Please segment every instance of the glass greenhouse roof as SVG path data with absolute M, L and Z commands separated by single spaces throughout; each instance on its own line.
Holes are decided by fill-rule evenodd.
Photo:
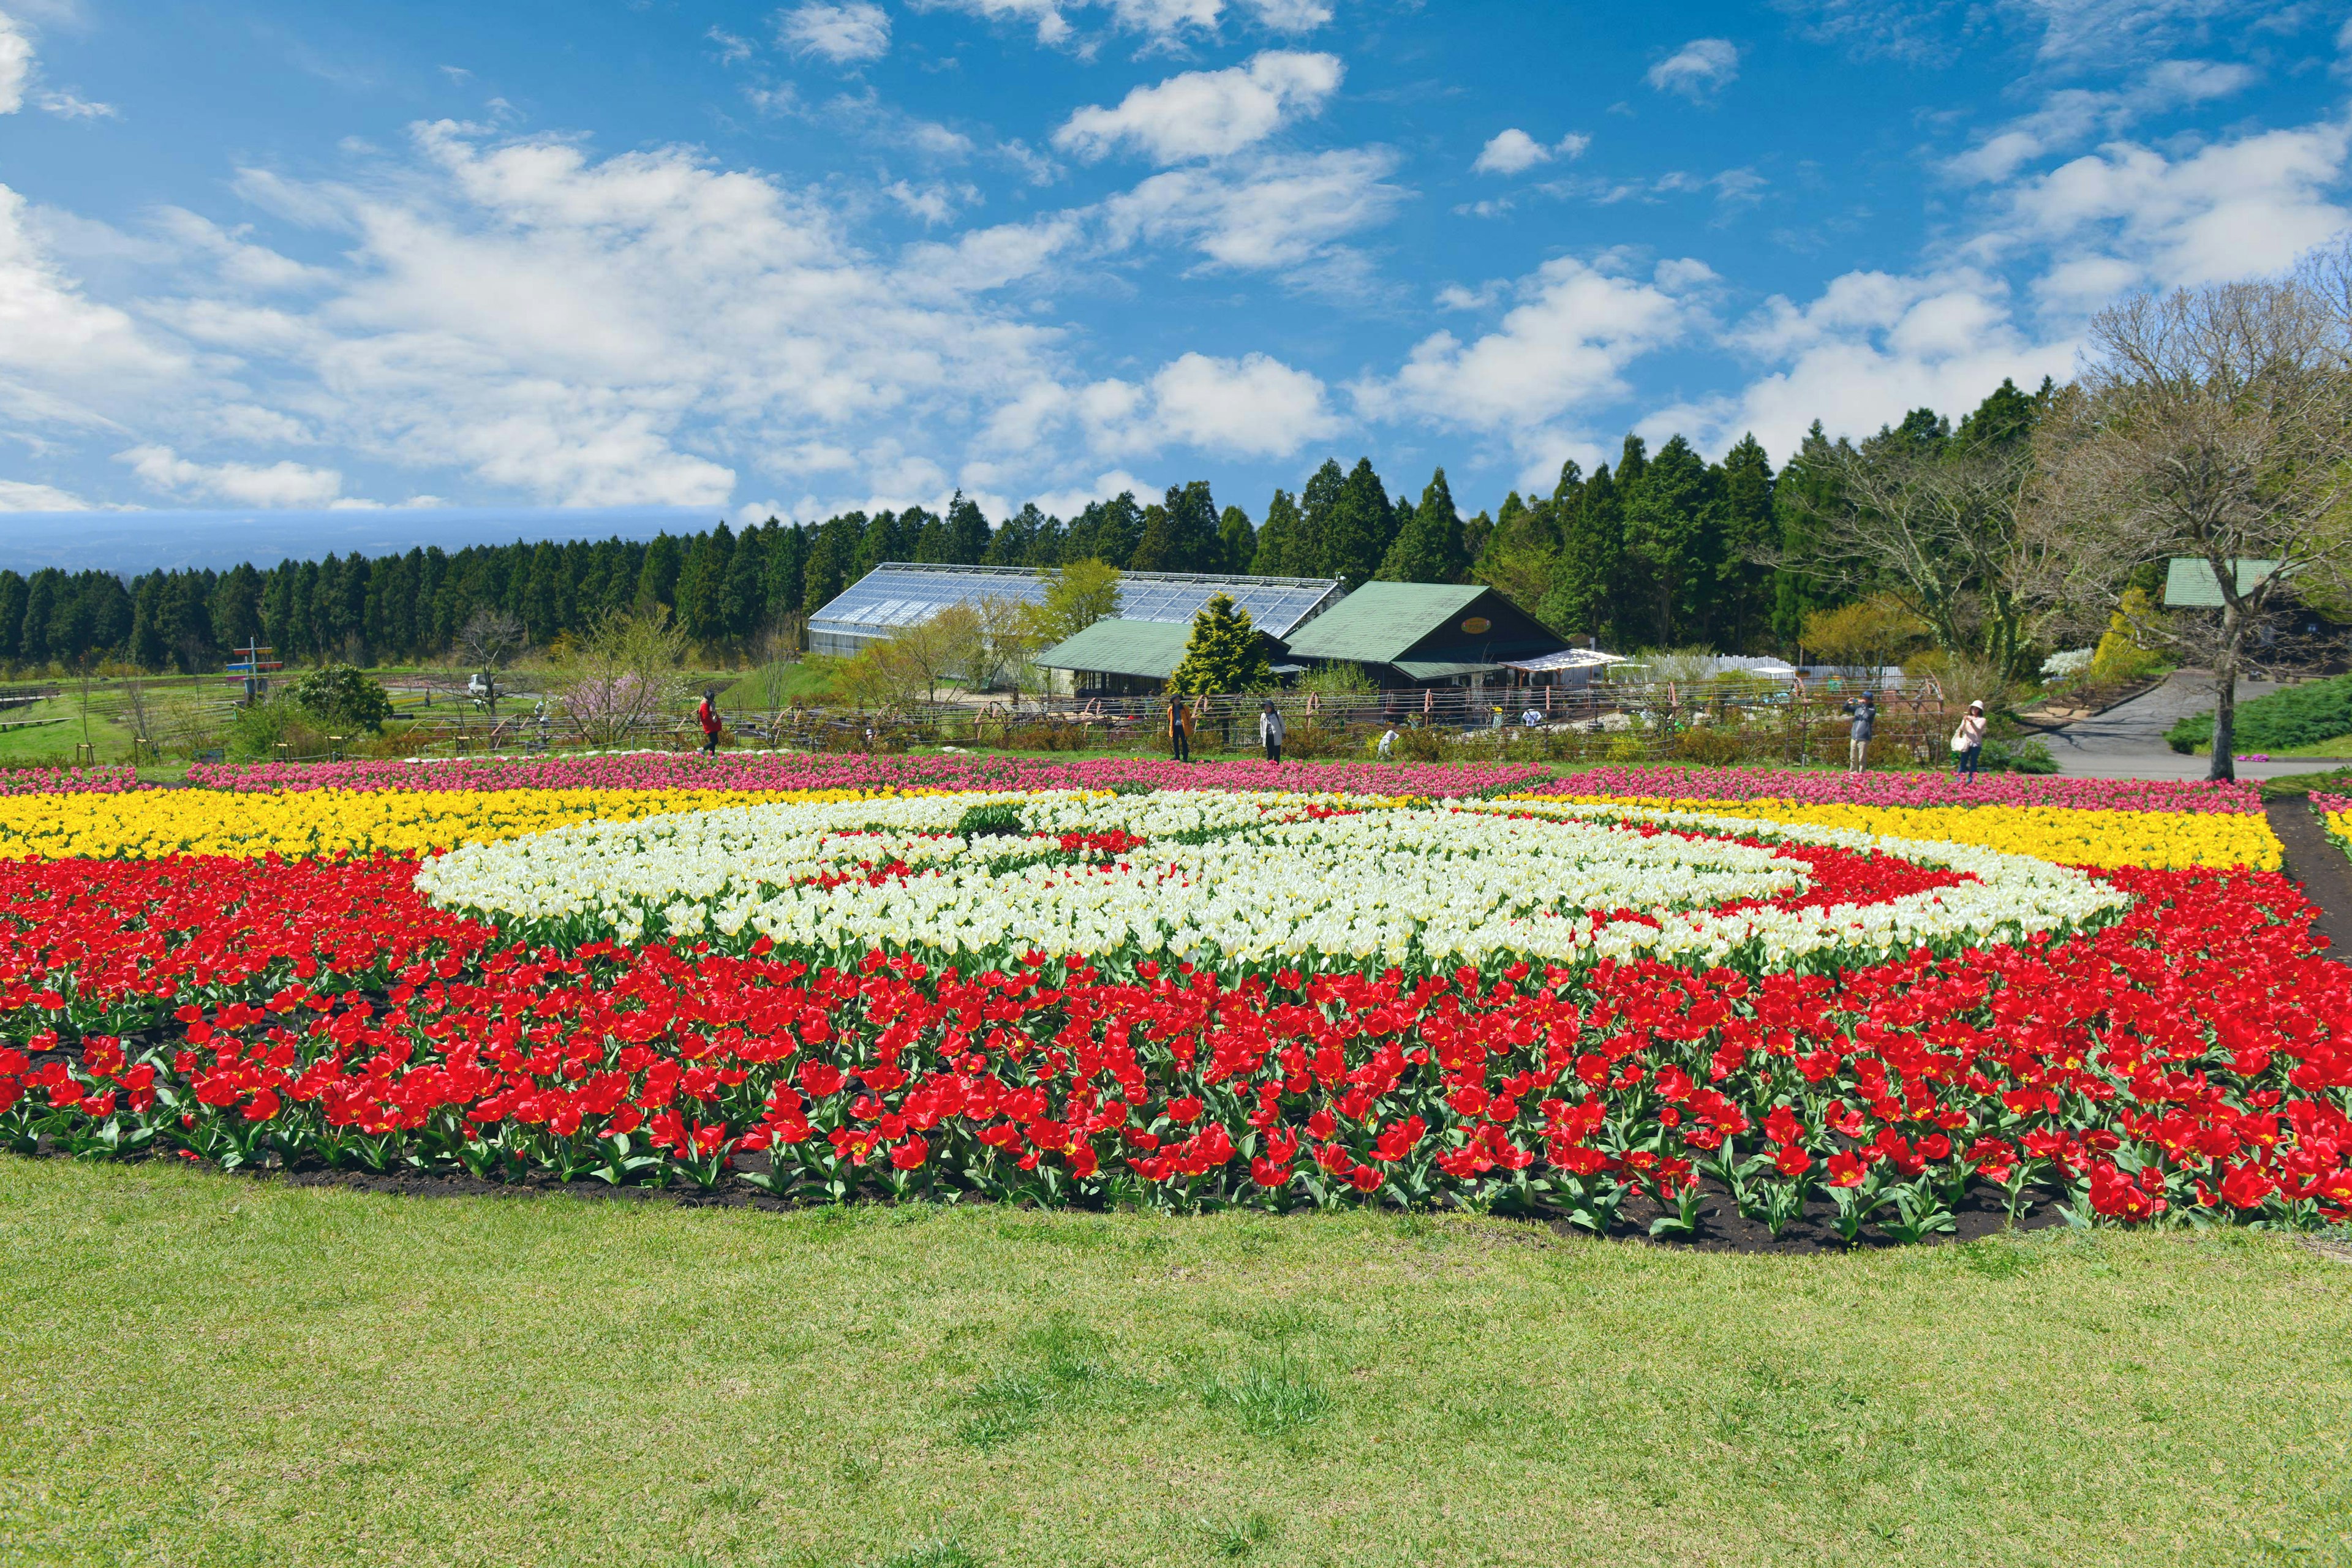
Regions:
M 872 638 L 920 621 L 950 605 L 999 596 L 1036 604 L 1045 599 L 1046 574 L 1028 568 L 884 563 L 817 611 L 810 621 L 811 633 L 847 638 Z M 1118 618 L 1129 621 L 1189 623 L 1212 595 L 1222 591 L 1249 613 L 1255 626 L 1278 638 L 1286 638 L 1297 627 L 1345 596 L 1336 580 L 1143 573 L 1121 574 Z

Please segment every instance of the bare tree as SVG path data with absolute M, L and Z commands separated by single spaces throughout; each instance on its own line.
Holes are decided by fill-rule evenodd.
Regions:
M 2289 280 L 2223 284 L 2126 300 L 2095 318 L 2076 389 L 2050 424 L 2049 458 L 2038 504 L 2070 525 L 2086 550 L 2136 562 L 2188 555 L 2210 571 L 2221 602 L 2218 612 L 2144 628 L 2206 658 L 2216 697 L 2210 778 L 2232 779 L 2236 685 L 2301 577 L 2321 580 L 2344 567 L 2348 537 L 2340 518 L 2352 455 L 2352 387 L 2347 385 L 2347 343 L 2352 342 L 2352 266 L 2339 250 Z M 2243 562 L 2276 563 L 2270 570 L 2244 570 Z
M 457 647 L 470 668 L 480 675 L 485 689 L 486 705 L 495 713 L 497 675 L 520 653 L 526 644 L 524 626 L 516 617 L 502 611 L 486 607 L 477 609 L 457 634 Z
M 1855 447 L 1842 442 L 1824 458 L 1838 501 L 1817 515 L 1812 559 L 1787 563 L 1852 589 L 1874 589 L 1922 623 L 1937 647 L 1948 656 L 1990 664 L 2003 679 L 2022 673 L 2033 646 L 2044 637 L 2104 619 L 2122 569 L 2107 552 L 2084 553 L 2052 517 L 2024 503 L 2036 471 L 2034 447 L 2025 440 L 1921 439 L 1906 432 L 1885 431 Z

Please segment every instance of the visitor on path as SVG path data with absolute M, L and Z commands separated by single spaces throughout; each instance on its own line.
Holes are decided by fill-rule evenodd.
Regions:
M 1983 702 L 1971 702 L 1968 714 L 1961 720 L 1950 743 L 1956 758 L 1956 775 L 1976 779 L 1987 727 Z
M 1192 724 L 1191 714 L 1186 710 L 1181 694 L 1171 694 L 1168 700 L 1167 723 L 1172 760 L 1179 762 L 1189 762 L 1189 740 Z
M 714 754 L 717 749 L 722 724 L 715 701 L 716 690 L 712 689 L 706 691 L 696 712 L 696 718 L 704 733 L 703 754 Z
M 1391 760 L 1394 746 L 1399 733 L 1393 726 L 1388 728 L 1379 741 L 1377 750 L 1378 757 L 1383 761 Z
M 1260 718 L 1260 737 L 1265 749 L 1265 760 L 1276 764 L 1281 762 L 1281 750 L 1286 733 L 1284 717 L 1269 698 L 1263 704 Z
M 1874 732 L 1875 711 L 1874 698 L 1865 690 L 1858 700 L 1846 705 L 1852 718 L 1849 754 L 1849 772 L 1858 773 L 1866 770 L 1868 747 Z

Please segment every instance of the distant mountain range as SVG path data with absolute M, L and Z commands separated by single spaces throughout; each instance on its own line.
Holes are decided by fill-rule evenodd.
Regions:
M 0 567 L 28 574 L 39 569 L 104 570 L 130 575 L 158 568 L 226 568 L 246 561 L 264 567 L 288 558 L 319 559 L 331 553 L 381 556 L 436 545 L 447 550 L 520 540 L 648 539 L 663 531 L 690 533 L 709 528 L 719 516 L 710 510 L 659 507 L 581 508 L 452 507 L 388 509 L 0 512 Z

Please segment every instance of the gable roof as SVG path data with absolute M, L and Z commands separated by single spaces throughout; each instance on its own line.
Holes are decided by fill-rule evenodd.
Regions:
M 1111 618 L 1098 621 L 1038 657 L 1039 664 L 1049 668 L 1089 671 L 1151 679 L 1168 679 L 1181 663 L 1192 630 L 1190 622 L 1160 622 Z
M 1293 657 L 1374 664 L 1391 664 L 1425 638 L 1441 630 L 1491 590 L 1484 584 L 1456 585 L 1370 582 L 1299 629 L 1288 642 Z
M 2222 608 L 2224 603 L 2219 582 L 2210 563 L 2203 557 L 2172 558 L 2168 563 L 2164 598 L 2166 607 Z M 2237 591 L 2242 595 L 2258 586 L 2280 566 L 2280 561 L 2245 558 L 2234 560 Z

